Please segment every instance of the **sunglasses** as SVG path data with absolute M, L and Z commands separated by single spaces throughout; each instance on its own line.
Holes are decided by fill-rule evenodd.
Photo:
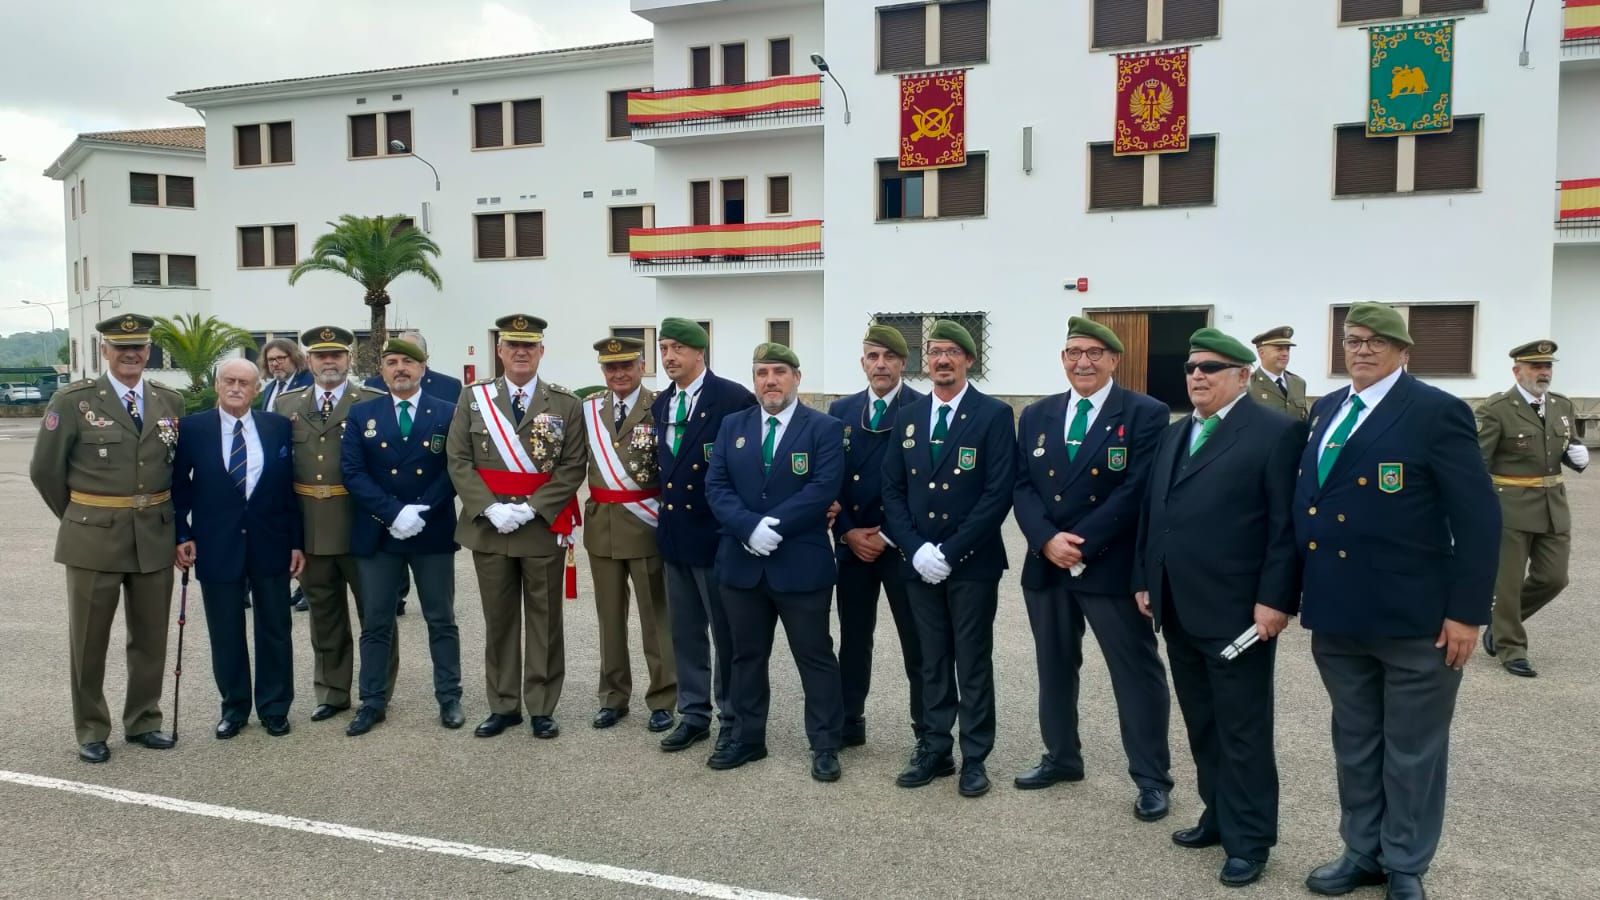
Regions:
M 1183 369 L 1186 375 L 1193 375 L 1197 370 L 1208 375 L 1213 375 L 1229 369 L 1245 368 L 1242 364 L 1228 363 L 1217 361 L 1203 361 L 1201 362 L 1184 362 Z

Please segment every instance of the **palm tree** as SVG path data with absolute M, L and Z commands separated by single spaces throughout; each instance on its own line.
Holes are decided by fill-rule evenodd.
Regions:
M 151 332 L 152 340 L 166 352 L 173 366 L 187 373 L 190 378 L 189 393 L 196 397 L 209 388 L 215 365 L 235 350 L 255 348 L 255 340 L 249 332 L 211 316 L 205 317 L 192 313 L 179 315 L 172 319 L 157 316 Z
M 441 254 L 438 245 L 416 228 L 407 226 L 403 217 L 361 217 L 345 214 L 336 222 L 327 223 L 334 229 L 316 239 L 309 258 L 298 263 L 288 275 L 289 284 L 294 285 L 302 275 L 312 271 L 336 272 L 358 282 L 366 289 L 363 301 L 370 309 L 370 340 L 357 349 L 356 364 L 359 371 L 377 372 L 378 351 L 387 339 L 386 308 L 392 300 L 387 288 L 394 279 L 409 272 L 419 275 L 442 291 L 442 280 L 427 258 Z

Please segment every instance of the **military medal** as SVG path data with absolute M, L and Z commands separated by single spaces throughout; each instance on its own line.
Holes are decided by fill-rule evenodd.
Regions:
M 907 424 L 905 431 L 906 438 L 910 438 L 914 436 L 914 431 L 915 427 L 914 424 Z
M 90 409 L 90 403 L 86 400 L 80 400 L 78 403 L 78 408 L 80 412 L 88 412 Z
M 905 449 L 910 449 L 914 447 L 916 443 L 914 439 L 908 438 L 902 442 L 902 447 Z
M 369 419 L 366 423 L 366 429 L 364 432 L 364 437 L 370 438 L 376 437 L 376 419 Z
M 479 411 L 479 405 L 475 400 L 469 404 L 469 409 L 474 412 Z
M 1042 447 L 1037 447 L 1032 451 L 1032 455 L 1036 458 L 1043 457 L 1045 454 L 1045 449 Z
M 99 457 L 103 459 L 108 457 L 108 452 L 106 448 L 102 447 L 98 450 Z
M 746 442 L 746 438 L 743 436 L 741 436 L 736 439 L 735 444 L 736 449 L 741 449 L 745 446 Z

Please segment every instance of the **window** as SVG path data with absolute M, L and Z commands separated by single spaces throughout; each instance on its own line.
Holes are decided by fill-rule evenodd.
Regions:
M 542 144 L 542 100 L 530 99 L 474 104 L 473 109 L 473 149 L 534 146 Z
M 296 226 L 291 224 L 264 226 L 247 226 L 238 228 L 238 255 L 240 268 L 272 268 L 293 266 L 296 261 Z
M 884 8 L 878 9 L 878 71 L 890 71 L 987 62 L 989 0 L 959 0 L 959 1 Z M 937 38 L 936 52 L 929 52 L 929 36 Z
M 790 198 L 790 175 L 775 175 L 767 177 L 767 213 L 768 217 L 777 216 L 786 216 L 791 213 Z
M 632 91 L 649 91 L 648 87 L 608 91 L 607 126 L 607 139 L 627 139 L 631 137 L 631 127 L 628 120 L 628 94 Z
M 1182 40 L 1195 40 L 1217 37 L 1220 31 L 1219 0 L 1093 0 L 1092 47 L 1103 48 Z
M 1456 119 L 1452 132 L 1416 136 L 1415 155 L 1414 191 L 1475 190 L 1479 185 L 1480 117 L 1464 117 Z
M 79 339 L 73 338 L 70 343 L 71 347 L 71 352 L 70 361 L 71 367 L 75 372 L 79 367 Z
M 711 364 L 712 328 L 712 322 L 709 320 L 697 320 L 697 324 L 707 333 L 707 348 L 704 355 L 705 365 L 709 368 Z
M 1336 127 L 1334 187 L 1334 196 L 1355 196 L 1381 194 L 1407 194 L 1415 192 L 1477 190 L 1480 186 L 1479 164 L 1482 124 L 1482 116 L 1456 116 L 1452 132 L 1398 137 L 1366 138 L 1364 123 Z M 1409 171 L 1400 171 L 1399 141 L 1414 140 L 1413 165 Z
M 1402 18 L 1407 16 L 1405 0 L 1340 0 L 1340 23 L 1347 24 L 1382 19 Z M 1482 11 L 1485 7 L 1484 0 L 1418 0 L 1417 11 L 1409 15 L 1431 16 L 1448 13 Z
M 293 160 L 293 139 L 292 122 L 276 122 L 235 126 L 235 167 L 291 164 Z
M 142 253 L 133 253 L 132 258 L 132 285 L 143 286 L 194 287 L 197 283 L 195 256 L 189 255 Z
M 476 236 L 476 260 L 528 258 L 542 258 L 544 254 L 544 223 L 542 210 L 521 212 L 481 214 L 475 216 Z
M 940 65 L 972 64 L 987 62 L 988 0 L 969 0 L 969 2 L 947 3 L 938 5 Z
M 790 75 L 792 70 L 792 43 L 790 38 L 774 38 L 769 40 L 769 77 L 777 77 Z
M 736 85 L 745 83 L 745 43 L 739 43 L 725 44 L 721 46 L 722 58 L 722 84 L 729 85 Z
M 80 212 L 86 214 L 87 210 L 87 194 L 86 179 L 79 180 L 79 192 L 78 192 L 80 207 Z
M 711 185 L 709 181 L 702 180 L 690 182 L 691 206 L 691 225 L 711 225 Z
M 653 219 L 653 206 L 637 206 L 610 207 L 609 253 L 613 255 L 624 255 L 630 252 L 629 229 L 650 227 Z
M 83 291 L 90 291 L 92 284 L 90 273 L 90 264 L 88 258 L 85 256 L 82 261 L 83 263 Z
M 967 329 L 973 338 L 978 350 L 978 356 L 969 371 L 969 378 L 980 379 L 985 375 L 987 350 L 986 314 L 981 312 L 964 312 L 960 313 L 882 313 L 873 315 L 873 323 L 894 328 L 904 336 L 910 355 L 907 361 L 906 371 L 907 377 L 921 377 L 924 373 L 924 346 L 934 322 L 940 319 L 949 319 L 958 323 Z
M 130 203 L 136 205 L 188 208 L 194 208 L 194 182 L 192 177 L 130 172 Z
M 725 179 L 721 181 L 722 201 L 722 224 L 726 225 L 741 224 L 745 223 L 745 179 Z
M 690 47 L 691 87 L 696 88 L 711 87 L 711 47 Z
M 130 204 L 159 206 L 159 188 L 160 176 L 155 174 L 141 173 L 130 173 Z
M 132 283 L 137 286 L 159 286 L 161 282 L 161 255 L 155 254 L 134 253 L 132 257 Z
M 1443 303 L 1433 304 L 1393 305 L 1406 321 L 1408 331 L 1416 343 L 1410 350 L 1407 371 L 1415 375 L 1448 376 L 1470 376 L 1474 374 L 1475 334 L 1477 305 L 1472 303 Z M 1339 305 L 1332 308 L 1330 374 L 1337 376 L 1348 374 L 1345 364 L 1343 347 L 1344 323 L 1349 305 Z
M 163 179 L 165 198 L 165 206 L 172 207 L 193 209 L 195 205 L 194 178 L 187 176 L 165 175 Z
M 768 319 L 766 323 L 766 342 L 782 344 L 787 347 L 793 347 L 792 338 L 792 320 L 776 320 Z
M 1144 156 L 1115 156 L 1112 143 L 1098 143 L 1089 145 L 1089 194 L 1088 209 L 1095 210 L 1134 209 L 1143 206 Z
M 1165 154 L 1158 156 L 1158 206 L 1165 207 L 1191 205 L 1212 205 L 1215 201 L 1215 170 L 1216 136 L 1191 136 L 1190 149 L 1185 153 Z
M 614 326 L 609 329 L 612 337 L 625 337 L 638 339 L 644 343 L 643 357 L 645 376 L 655 376 L 659 354 L 656 345 L 656 328 L 652 326 Z
M 73 288 L 74 292 L 81 292 L 80 269 L 80 265 L 78 260 L 73 260 Z
M 381 157 L 393 155 L 410 155 L 414 149 L 412 141 L 411 114 L 408 110 L 354 115 L 349 117 L 349 141 L 348 154 L 351 159 Z M 401 152 L 391 149 L 391 141 L 400 141 L 406 149 Z
M 926 65 L 926 25 L 927 17 L 924 5 L 878 10 L 879 71 L 921 68 Z
M 981 216 L 986 213 L 986 152 L 969 152 L 966 166 L 926 171 L 899 171 L 897 159 L 878 161 L 878 221 L 909 219 Z M 930 203 L 928 197 L 937 197 L 937 201 Z
M 1089 177 L 1088 208 L 1092 211 L 1103 211 L 1215 204 L 1216 136 L 1212 135 L 1191 135 L 1188 152 L 1145 156 L 1116 156 L 1110 143 L 1089 144 Z M 1147 164 L 1146 159 L 1154 159 L 1154 166 Z
M 74 185 L 69 187 L 69 212 L 72 219 L 76 221 L 77 215 L 77 187 Z
M 159 370 L 168 368 L 165 352 L 159 344 L 152 341 L 149 346 L 150 348 L 146 368 L 150 370 Z
M 394 236 L 415 228 L 415 219 L 411 217 L 402 217 L 392 226 L 390 234 Z

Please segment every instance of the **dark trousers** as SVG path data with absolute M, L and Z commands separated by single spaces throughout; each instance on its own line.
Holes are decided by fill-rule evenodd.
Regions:
M 764 746 L 770 698 L 769 664 L 777 622 L 781 619 L 802 682 L 805 728 L 812 751 L 840 749 L 843 713 L 838 662 L 835 657 L 830 632 L 831 588 L 807 592 L 782 592 L 773 590 L 764 577 L 755 589 L 740 589 L 722 585 L 721 590 L 731 632 L 733 653 L 729 694 L 735 708 L 737 738 L 744 743 Z
M 909 685 L 909 707 L 914 737 L 920 741 L 926 729 L 923 705 L 921 672 L 922 658 L 921 648 L 904 581 L 899 574 L 899 554 L 887 552 L 871 564 L 848 560 L 839 566 L 836 593 L 841 632 L 838 653 L 846 730 L 864 728 L 865 705 L 871 682 L 874 640 L 879 604 L 880 587 L 886 596 L 900 642 L 902 659 Z
M 357 558 L 349 554 L 319 555 L 307 553 L 300 581 L 310 612 L 310 639 L 314 657 L 314 690 L 317 703 L 339 707 L 350 706 L 355 653 L 351 624 L 351 594 L 356 598 L 355 608 L 358 624 L 363 617 L 360 600 L 363 595 L 359 577 Z M 392 698 L 398 670 L 398 642 L 392 642 L 385 695 Z
M 1342 812 L 1340 830 L 1349 860 L 1370 871 L 1384 870 L 1419 875 L 1426 871 L 1437 848 L 1444 816 L 1450 726 L 1462 673 L 1445 665 L 1444 650 L 1434 647 L 1434 637 L 1396 638 L 1339 636 L 1315 632 L 1312 643 L 1313 656 L 1332 704 L 1332 738 Z
M 1047 763 L 1056 768 L 1079 773 L 1083 771 L 1078 715 L 1082 642 L 1086 625 L 1092 629 L 1108 668 L 1118 712 L 1121 740 L 1133 782 L 1141 788 L 1171 789 L 1169 735 L 1170 702 L 1166 672 L 1159 655 L 1152 625 L 1139 611 L 1131 595 L 1107 595 L 1078 592 L 1063 584 L 1044 590 L 1023 590 L 1035 643 L 1039 682 L 1039 716 Z
M 392 656 L 396 613 L 395 596 L 408 564 L 415 574 L 418 598 L 428 630 L 435 696 L 440 703 L 461 698 L 459 637 L 454 612 L 454 553 L 398 554 L 379 551 L 368 557 L 357 557 L 362 590 L 360 599 L 363 609 L 360 646 L 359 688 L 362 705 L 382 709 L 387 706 L 388 663 Z
M 732 638 L 723 600 L 711 569 L 664 562 L 666 589 L 678 682 L 678 709 L 684 723 L 697 727 L 709 727 L 714 693 L 721 728 L 732 728 L 736 717 L 728 695 L 732 657 Z
M 946 581 L 934 586 L 917 579 L 905 583 L 923 654 L 921 675 L 925 710 L 925 744 L 928 752 L 948 756 L 953 744 L 951 732 L 959 717 L 963 762 L 981 763 L 993 748 L 996 721 L 992 658 L 994 622 L 998 597 L 998 581 Z
M 1163 633 L 1172 670 L 1173 685 L 1185 723 L 1197 773 L 1197 790 L 1205 807 L 1199 826 L 1220 835 L 1228 856 L 1265 861 L 1277 840 L 1279 784 L 1274 751 L 1274 669 L 1277 640 L 1259 642 L 1233 661 L 1224 660 L 1219 654 L 1228 641 L 1195 637 L 1185 631 L 1171 600 L 1164 607 Z
M 287 573 L 274 576 L 250 576 L 242 582 L 201 582 L 214 675 L 221 697 L 221 718 L 241 724 L 248 719 L 252 706 L 251 658 L 246 638 L 245 603 L 253 595 L 260 600 L 252 605 L 255 653 L 254 706 L 259 717 L 287 715 L 294 695 L 289 577 Z

